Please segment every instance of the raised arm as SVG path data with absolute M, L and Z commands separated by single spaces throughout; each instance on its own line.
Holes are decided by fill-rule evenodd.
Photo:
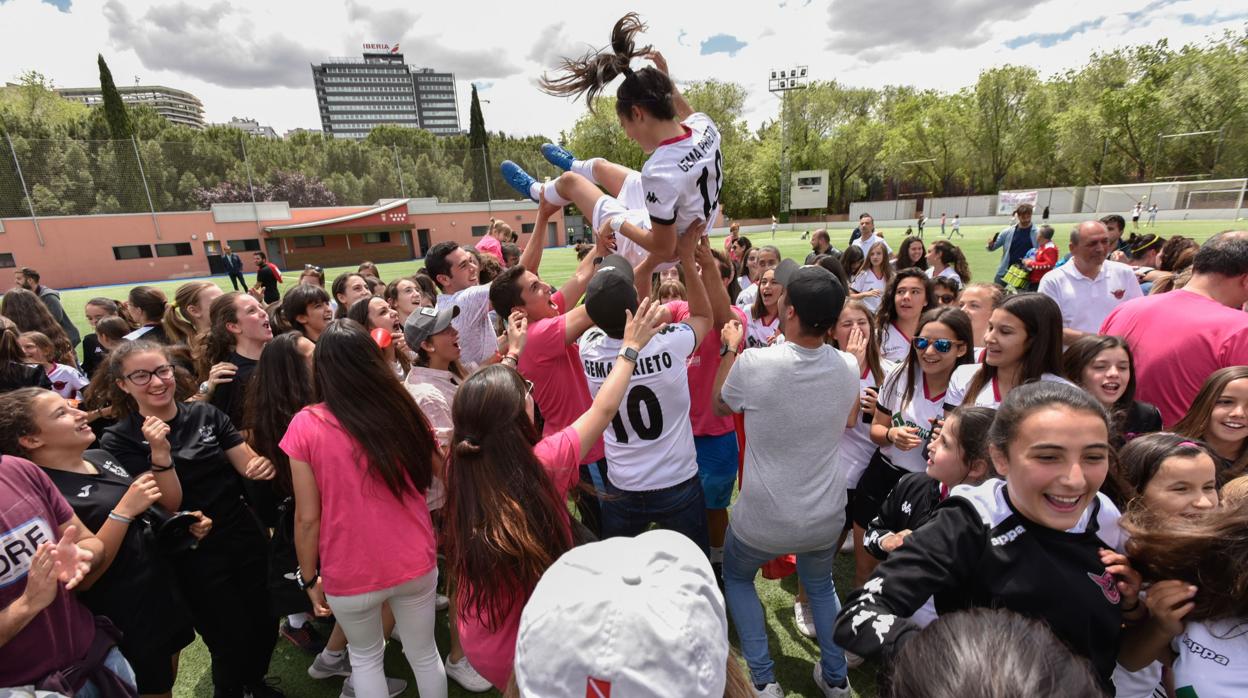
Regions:
M 573 274 L 560 289 L 567 308 L 572 308 L 576 306 L 584 295 L 590 279 L 593 275 L 595 266 L 595 260 L 607 256 L 610 252 L 606 245 L 604 238 L 595 233 L 595 248 L 581 260 Z M 529 271 L 538 272 L 525 266 Z
M 675 81 L 673 80 L 672 100 L 678 117 L 682 121 L 686 118 L 694 113 L 694 111 L 675 85 Z M 657 69 L 664 74 L 670 76 L 668 65 L 664 56 L 658 50 L 652 50 L 645 55 L 646 58 L 652 61 Z
M 694 329 L 696 339 L 695 350 L 710 331 L 712 324 L 712 307 L 701 274 L 696 273 L 695 251 L 700 242 L 704 228 L 702 221 L 697 221 L 679 239 L 677 249 L 680 262 L 686 271 L 686 287 L 690 316 L 684 321 Z M 716 266 L 716 284 L 718 284 L 718 272 Z
M 580 440 L 580 458 L 584 458 L 597 442 L 618 411 L 629 384 L 635 365 L 621 355 L 614 362 L 611 371 L 598 391 L 589 409 L 572 423 L 572 427 Z M 651 303 L 647 297 L 640 302 L 636 316 L 628 313 L 622 349 L 633 349 L 638 351 L 667 325 L 661 319 L 663 307 L 657 303 Z
M 537 275 L 542 258 L 544 247 L 543 243 L 545 230 L 550 218 L 561 208 L 546 201 L 544 195 L 539 202 L 539 207 L 533 230 L 517 263 Z
M 711 309 L 712 325 L 713 329 L 718 330 L 726 323 L 735 317 L 732 308 L 732 303 L 720 272 L 719 262 L 712 253 L 708 239 L 702 238 L 699 242 L 695 251 L 695 259 L 700 268 L 702 281 L 707 293 Z

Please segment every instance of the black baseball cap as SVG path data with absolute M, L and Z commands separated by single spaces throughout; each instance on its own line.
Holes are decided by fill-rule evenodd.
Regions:
M 819 330 L 826 330 L 835 326 L 845 302 L 846 292 L 839 280 L 828 270 L 820 266 L 799 266 L 789 258 L 777 265 L 773 277 L 785 287 L 785 302 L 793 308 L 804 325 Z
M 634 284 L 633 268 L 627 259 L 620 255 L 615 254 L 605 257 L 588 283 L 584 303 L 590 319 L 609 336 L 615 338 L 622 337 L 626 322 L 626 311 L 635 312 L 638 306 L 637 293 Z
M 418 309 L 410 314 L 404 323 L 403 330 L 408 347 L 414 350 L 424 341 L 435 334 L 443 331 L 451 325 L 453 319 L 458 316 L 460 311 L 458 306 L 445 307 L 441 309 L 426 306 Z

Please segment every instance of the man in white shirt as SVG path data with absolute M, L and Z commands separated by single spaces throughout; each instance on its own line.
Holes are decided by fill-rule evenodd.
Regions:
M 704 494 L 699 476 L 691 421 L 687 361 L 711 327 L 711 303 L 698 273 L 688 273 L 686 279 L 690 317 L 670 325 L 631 358 L 635 366 L 628 393 L 610 427 L 603 435 L 607 463 L 606 494 L 602 501 L 602 537 L 636 536 L 654 524 L 686 535 L 709 554 L 709 543 Z M 607 256 L 589 281 L 584 304 L 590 319 L 596 324 L 579 339 L 580 354 L 591 394 L 596 394 L 620 354 L 627 312 L 635 312 L 638 303 L 632 268 L 621 255 Z M 676 247 L 682 268 L 695 269 L 694 252 L 699 235 L 680 235 Z
M 1105 319 L 1119 304 L 1143 295 L 1133 270 L 1126 264 L 1105 260 L 1110 243 L 1110 235 L 1105 225 L 1099 221 L 1086 221 L 1072 231 L 1070 245 L 1071 260 L 1045 275 L 1040 282 L 1038 291 L 1053 298 L 1061 309 L 1063 318 L 1063 344 L 1068 345 L 1088 334 L 1097 334 Z
M 860 218 L 859 229 L 861 232 L 861 236 L 854 240 L 853 244 L 860 247 L 865 257 L 869 254 L 870 248 L 878 242 L 883 242 L 888 252 L 891 254 L 891 248 L 881 235 L 875 232 L 873 216 L 865 215 Z
M 436 301 L 437 309 L 459 306 L 459 313 L 451 323 L 458 333 L 461 352 L 461 362 L 481 364 L 497 352 L 497 339 L 490 321 L 489 285 L 480 285 L 479 280 L 479 267 L 474 256 L 455 242 L 446 241 L 434 245 L 425 257 L 425 270 L 435 282 L 441 292 Z

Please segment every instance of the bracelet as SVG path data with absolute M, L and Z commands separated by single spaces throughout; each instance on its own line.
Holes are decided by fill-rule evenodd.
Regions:
M 153 473 L 160 473 L 169 471 L 174 469 L 174 466 L 171 462 L 169 465 L 163 466 L 151 465 L 150 470 Z
M 511 360 L 513 367 L 518 365 L 518 356 L 514 354 L 509 353 L 506 355 L 501 357 L 500 363 L 508 360 L 509 359 Z
M 888 427 L 886 430 L 885 439 L 888 444 L 893 444 L 891 437 L 891 429 L 894 427 Z
M 127 517 L 117 513 L 116 511 L 110 511 L 107 516 L 107 518 L 116 521 L 126 524 L 131 524 L 134 520 L 133 518 Z

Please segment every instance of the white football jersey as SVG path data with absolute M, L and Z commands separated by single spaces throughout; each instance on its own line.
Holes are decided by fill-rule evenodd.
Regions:
M 646 207 L 654 223 L 674 224 L 678 234 L 683 234 L 695 220 L 705 221 L 708 231 L 718 217 L 719 198 L 724 176 L 724 167 L 720 147 L 720 134 L 714 122 L 705 114 L 695 112 L 682 122 L 686 133 L 682 136 L 662 143 L 651 155 L 642 168 L 642 181 L 644 186 Z
M 626 395 L 614 419 L 603 435 L 609 478 L 615 486 L 628 491 L 645 491 L 666 488 L 683 482 L 697 474 L 696 454 L 690 417 L 690 400 L 686 362 L 695 349 L 696 335 L 687 323 L 674 323 L 649 341 L 640 352 Z M 580 354 L 591 394 L 596 395 L 617 360 L 623 341 L 608 337 L 601 329 L 595 327 L 585 333 L 579 341 Z

